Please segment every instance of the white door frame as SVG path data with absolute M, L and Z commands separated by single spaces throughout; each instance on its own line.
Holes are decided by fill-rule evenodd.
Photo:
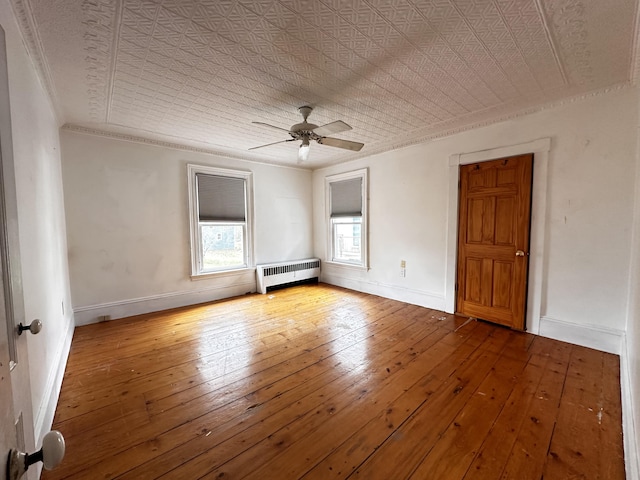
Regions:
M 449 157 L 449 181 L 446 250 L 445 295 L 445 311 L 452 314 L 455 310 L 456 295 L 455 288 L 457 259 L 459 182 L 459 166 L 479 162 L 529 153 L 534 153 L 531 217 L 530 249 L 528 280 L 527 305 L 525 327 L 528 332 L 538 334 L 542 306 L 544 269 L 547 185 L 548 181 L 548 165 L 551 147 L 551 138 L 547 137 L 525 143 L 494 148 L 475 152 L 454 154 Z

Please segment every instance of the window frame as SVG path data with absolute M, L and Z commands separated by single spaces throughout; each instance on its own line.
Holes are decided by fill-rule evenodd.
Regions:
M 332 175 L 325 177 L 326 220 L 327 232 L 327 257 L 326 262 L 332 264 L 348 267 L 369 270 L 369 264 L 368 243 L 369 245 L 368 208 L 369 199 L 368 196 L 368 168 Z M 356 179 L 361 177 L 361 196 L 362 200 L 361 233 L 360 237 L 361 247 L 361 262 L 351 262 L 340 259 L 336 259 L 336 250 L 334 240 L 335 222 L 331 215 L 332 207 L 331 184 L 340 181 Z
M 210 166 L 188 164 L 189 221 L 190 227 L 190 246 L 191 278 L 200 278 L 250 270 L 254 268 L 253 223 L 253 175 L 251 171 L 236 170 Z M 199 212 L 197 182 L 196 178 L 197 174 L 243 179 L 245 187 L 245 211 L 244 234 L 244 264 L 240 266 L 210 270 L 203 270 L 201 225 L 213 223 L 235 225 L 243 223 L 238 221 L 222 222 L 200 222 Z

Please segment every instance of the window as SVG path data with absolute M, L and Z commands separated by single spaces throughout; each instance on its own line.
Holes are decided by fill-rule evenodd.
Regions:
M 195 276 L 250 267 L 252 263 L 250 203 L 251 193 L 251 173 L 188 164 L 190 205 L 191 247 L 192 275 Z
M 334 262 L 367 267 L 367 169 L 326 177 L 328 207 L 329 243 L 330 261 Z

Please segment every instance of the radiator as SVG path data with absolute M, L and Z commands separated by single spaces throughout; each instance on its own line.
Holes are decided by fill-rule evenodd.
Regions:
M 318 278 L 320 273 L 320 260 L 316 258 L 302 260 L 269 264 L 257 265 L 256 271 L 257 273 L 257 286 L 260 293 L 265 294 L 270 286 L 271 287 Z

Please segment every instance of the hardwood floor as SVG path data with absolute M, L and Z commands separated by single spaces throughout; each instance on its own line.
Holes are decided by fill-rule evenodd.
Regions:
M 76 328 L 54 424 L 67 438 L 67 456 L 57 469 L 43 474 L 43 479 L 298 479 L 571 479 L 624 479 L 619 371 L 617 356 L 399 302 L 320 284 L 300 287 Z

